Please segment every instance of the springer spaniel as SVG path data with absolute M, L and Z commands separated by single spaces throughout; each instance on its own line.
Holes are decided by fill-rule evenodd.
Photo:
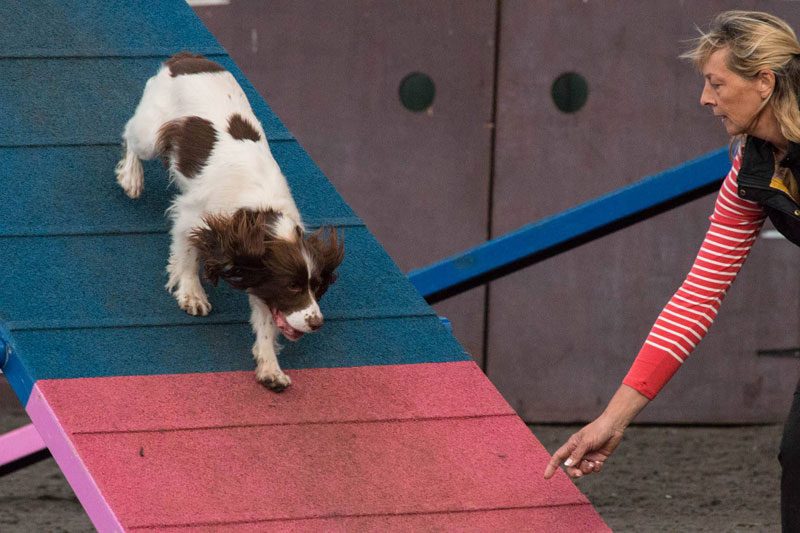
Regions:
M 265 133 L 234 77 L 220 65 L 201 56 L 182 52 L 165 61 L 158 73 L 147 81 L 141 101 L 123 130 L 124 155 L 116 168 L 116 180 L 130 198 L 138 198 L 143 188 L 142 161 L 161 156 L 180 190 L 167 211 L 172 221 L 167 290 L 174 294 L 180 308 L 192 315 L 206 316 L 212 309 L 199 277 L 199 263 L 203 261 L 205 277 L 215 286 L 220 279 L 248 294 L 251 311 L 251 322 L 256 338 L 253 348 L 258 381 L 279 392 L 292 383 L 277 363 L 278 332 L 291 341 L 320 328 L 324 320 L 317 302 L 336 278 L 335 270 L 343 260 L 344 251 L 335 228 L 324 228 L 308 236 L 285 178 L 270 151 Z

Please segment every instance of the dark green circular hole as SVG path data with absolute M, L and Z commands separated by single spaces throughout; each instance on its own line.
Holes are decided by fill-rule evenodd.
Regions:
M 432 105 L 435 94 L 435 86 L 433 81 L 428 75 L 419 72 L 415 72 L 408 75 L 401 81 L 399 91 L 400 99 L 404 107 L 412 111 L 418 112 L 426 110 Z
M 574 72 L 569 72 L 561 75 L 555 80 L 552 86 L 551 92 L 554 103 L 559 110 L 565 113 L 574 113 L 584 106 L 588 97 L 588 85 L 584 77 Z

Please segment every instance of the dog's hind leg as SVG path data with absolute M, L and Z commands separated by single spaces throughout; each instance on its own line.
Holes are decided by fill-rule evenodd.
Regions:
M 146 84 L 142 98 L 132 118 L 127 122 L 123 132 L 123 145 L 125 153 L 116 166 L 115 172 L 117 182 L 130 198 L 138 198 L 143 190 L 144 175 L 141 160 L 148 160 L 157 157 L 157 142 L 158 130 L 167 119 L 162 102 L 166 99 L 170 81 L 168 75 L 163 68 L 160 73 L 150 78 Z
M 135 199 L 139 197 L 143 189 L 143 183 L 144 179 L 141 161 L 131 149 L 126 141 L 124 144 L 125 153 L 120 161 L 116 164 L 115 173 L 117 182 L 122 188 L 128 197 Z

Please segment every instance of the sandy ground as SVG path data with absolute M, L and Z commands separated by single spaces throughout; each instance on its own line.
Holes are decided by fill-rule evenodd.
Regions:
M 779 467 L 776 457 L 781 431 L 780 426 L 718 427 L 652 427 L 634 426 L 629 429 L 623 442 L 602 473 L 579 480 L 578 485 L 613 530 L 620 532 L 678 532 L 779 531 Z M 3 533 L 22 532 L 74 532 L 93 531 L 91 524 L 54 461 L 50 459 L 0 479 L 0 529 Z M 535 425 L 530 428 L 551 453 L 575 430 L 577 426 Z M 24 425 L 29 420 L 20 409 L 5 409 L 0 414 L 0 433 Z
M 696 532 L 780 531 L 779 488 L 780 469 L 777 458 L 782 426 L 716 427 L 633 426 L 627 430 L 623 442 L 609 461 L 601 474 L 579 479 L 576 484 L 587 496 L 610 527 L 617 532 Z M 554 452 L 578 427 L 533 425 L 531 429 L 549 451 Z

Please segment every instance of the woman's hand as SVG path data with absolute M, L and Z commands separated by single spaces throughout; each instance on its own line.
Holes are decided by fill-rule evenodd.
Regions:
M 545 479 L 550 479 L 557 470 L 559 465 L 563 462 L 567 475 L 574 478 L 593 473 L 599 473 L 602 469 L 604 463 L 622 440 L 624 428 L 615 427 L 615 423 L 603 414 L 594 421 L 575 433 L 555 452 L 546 468 L 544 475 Z
M 587 474 L 600 472 L 605 462 L 621 442 L 624 431 L 637 414 L 647 405 L 649 399 L 634 389 L 626 385 L 622 385 L 612 398 L 603 414 L 569 438 L 567 442 L 554 453 L 544 472 L 545 479 L 550 479 L 563 461 L 566 473 L 574 479 Z

